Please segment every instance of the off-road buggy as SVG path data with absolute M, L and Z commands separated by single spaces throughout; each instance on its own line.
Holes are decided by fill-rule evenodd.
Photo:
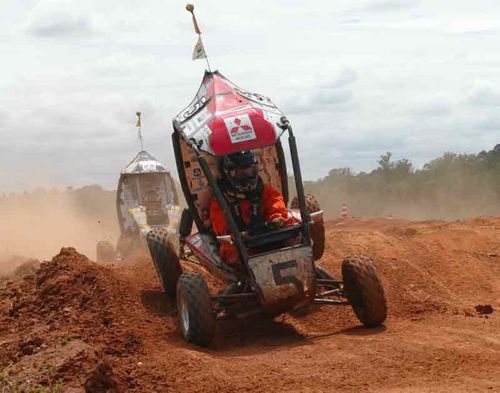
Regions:
M 269 98 L 240 89 L 218 72 L 207 71 L 197 94 L 189 106 L 174 118 L 172 139 L 180 181 L 188 206 L 183 212 L 178 232 L 174 233 L 154 228 L 147 236 L 150 252 L 162 285 L 168 296 L 176 297 L 181 329 L 186 340 L 202 346 L 208 345 L 213 337 L 215 321 L 222 318 L 244 317 L 257 313 L 264 313 L 273 316 L 315 303 L 335 305 L 351 304 L 359 320 L 366 326 L 377 326 L 386 319 L 386 301 L 382 284 L 372 262 L 367 257 L 351 256 L 343 260 L 342 270 L 343 280 L 338 280 L 314 262 L 323 256 L 325 232 L 322 212 L 312 196 L 305 196 L 295 138 L 291 125 L 283 114 Z M 290 214 L 298 218 L 297 223 L 280 229 L 272 229 L 270 225 L 258 233 L 240 232 L 217 180 L 221 177 L 219 163 L 222 156 L 249 149 L 258 156 L 259 173 L 264 183 L 269 184 L 281 192 L 287 202 L 289 197 L 286 164 L 282 141 L 284 135 L 288 135 L 288 141 L 297 197 L 291 204 Z M 190 260 L 200 264 L 227 284 L 227 290 L 211 294 L 205 280 L 200 273 L 184 273 L 179 260 Z M 216 199 L 224 213 L 230 230 L 229 235 L 217 236 L 212 231 L 209 218 L 209 207 L 212 197 Z M 219 249 L 221 242 L 230 242 L 237 247 L 240 264 L 231 266 L 220 258 Z M 197 234 L 192 232 L 193 220 L 198 230 Z
M 117 191 L 116 202 L 117 216 L 121 233 L 115 249 L 109 240 L 98 241 L 96 253 L 98 262 L 105 262 L 120 258 L 125 258 L 137 251 L 146 248 L 145 236 L 153 228 L 162 228 L 166 230 L 177 228 L 181 210 L 178 206 L 178 199 L 174 181 L 171 175 L 164 165 L 159 162 L 146 151 L 140 151 L 125 168 L 121 171 Z

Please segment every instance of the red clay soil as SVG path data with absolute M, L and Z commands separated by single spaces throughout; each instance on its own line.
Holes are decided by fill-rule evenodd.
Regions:
M 312 307 L 306 312 L 280 316 L 274 320 L 256 319 L 220 323 L 213 345 L 206 350 L 186 343 L 181 338 L 174 303 L 163 297 L 149 257 L 107 266 L 97 265 L 71 248 L 65 248 L 49 262 L 45 262 L 31 275 L 0 283 L 0 392 L 15 392 L 49 385 L 53 392 L 213 392 L 280 392 L 284 391 L 315 392 L 347 391 L 386 392 L 469 392 L 500 391 L 500 218 L 483 218 L 474 220 L 451 222 L 414 222 L 384 219 L 327 222 L 327 248 L 320 264 L 339 275 L 342 257 L 350 253 L 366 254 L 374 260 L 385 285 L 390 315 L 383 327 L 372 329 L 362 328 L 349 307 Z

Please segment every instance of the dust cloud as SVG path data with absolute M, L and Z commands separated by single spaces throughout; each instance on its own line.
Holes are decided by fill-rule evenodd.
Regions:
M 95 259 L 95 248 L 97 241 L 107 239 L 115 243 L 119 234 L 114 203 L 115 192 L 105 190 L 97 186 L 91 186 L 78 189 L 69 188 L 63 191 L 55 189 L 48 191 L 40 189 L 30 193 L 4 195 L 0 200 L 0 273 L 9 272 L 25 260 L 31 258 L 42 260 L 49 259 L 65 246 L 75 247 L 92 259 Z
M 317 181 L 305 182 L 305 191 L 314 194 L 329 218 L 339 217 L 343 202 L 347 206 L 349 214 L 358 217 L 394 217 L 415 220 L 453 220 L 484 216 L 500 216 L 500 143 L 490 151 L 483 151 L 477 154 L 465 154 L 445 153 L 442 157 L 429 161 L 420 169 L 414 169 L 410 161 L 406 159 L 393 162 L 389 152 L 381 156 L 378 168 L 368 173 L 362 172 L 356 173 L 348 168 L 331 169 L 327 176 Z

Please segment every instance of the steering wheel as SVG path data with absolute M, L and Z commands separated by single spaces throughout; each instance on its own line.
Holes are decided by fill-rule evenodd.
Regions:
M 257 236 L 261 236 L 266 233 L 280 229 L 286 228 L 286 222 L 284 221 L 278 225 L 276 221 L 266 221 L 258 225 L 252 227 L 245 231 L 241 231 L 240 234 L 243 240 L 247 240 L 252 237 Z M 217 240 L 226 243 L 233 244 L 233 241 L 231 235 L 223 235 L 221 236 L 217 236 Z
M 267 221 L 258 225 L 256 225 L 241 233 L 243 238 L 250 236 L 260 235 L 261 234 L 286 227 L 286 219 L 279 220 L 275 220 Z

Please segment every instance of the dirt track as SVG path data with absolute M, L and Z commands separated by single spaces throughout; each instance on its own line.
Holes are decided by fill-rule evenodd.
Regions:
M 281 316 L 273 321 L 257 319 L 219 324 L 215 342 L 210 349 L 201 349 L 185 343 L 180 336 L 174 304 L 166 301 L 161 292 L 150 261 L 146 258 L 106 267 L 95 265 L 71 249 L 66 249 L 51 262 L 43 264 L 33 276 L 0 284 L 0 365 L 6 375 L 0 381 L 0 386 L 54 384 L 58 379 L 66 388 L 86 385 L 87 391 L 181 392 L 286 391 L 316 392 L 345 391 L 393 392 L 443 392 L 500 391 L 500 217 L 459 222 L 412 222 L 393 220 L 354 220 L 348 223 L 329 222 L 327 226 L 327 251 L 320 263 L 338 275 L 342 256 L 351 253 L 363 253 L 374 259 L 385 284 L 389 305 L 389 317 L 384 327 L 376 329 L 362 329 L 349 308 L 312 307 L 307 313 Z M 490 314 L 482 314 L 475 309 L 479 305 L 490 305 L 495 310 Z

